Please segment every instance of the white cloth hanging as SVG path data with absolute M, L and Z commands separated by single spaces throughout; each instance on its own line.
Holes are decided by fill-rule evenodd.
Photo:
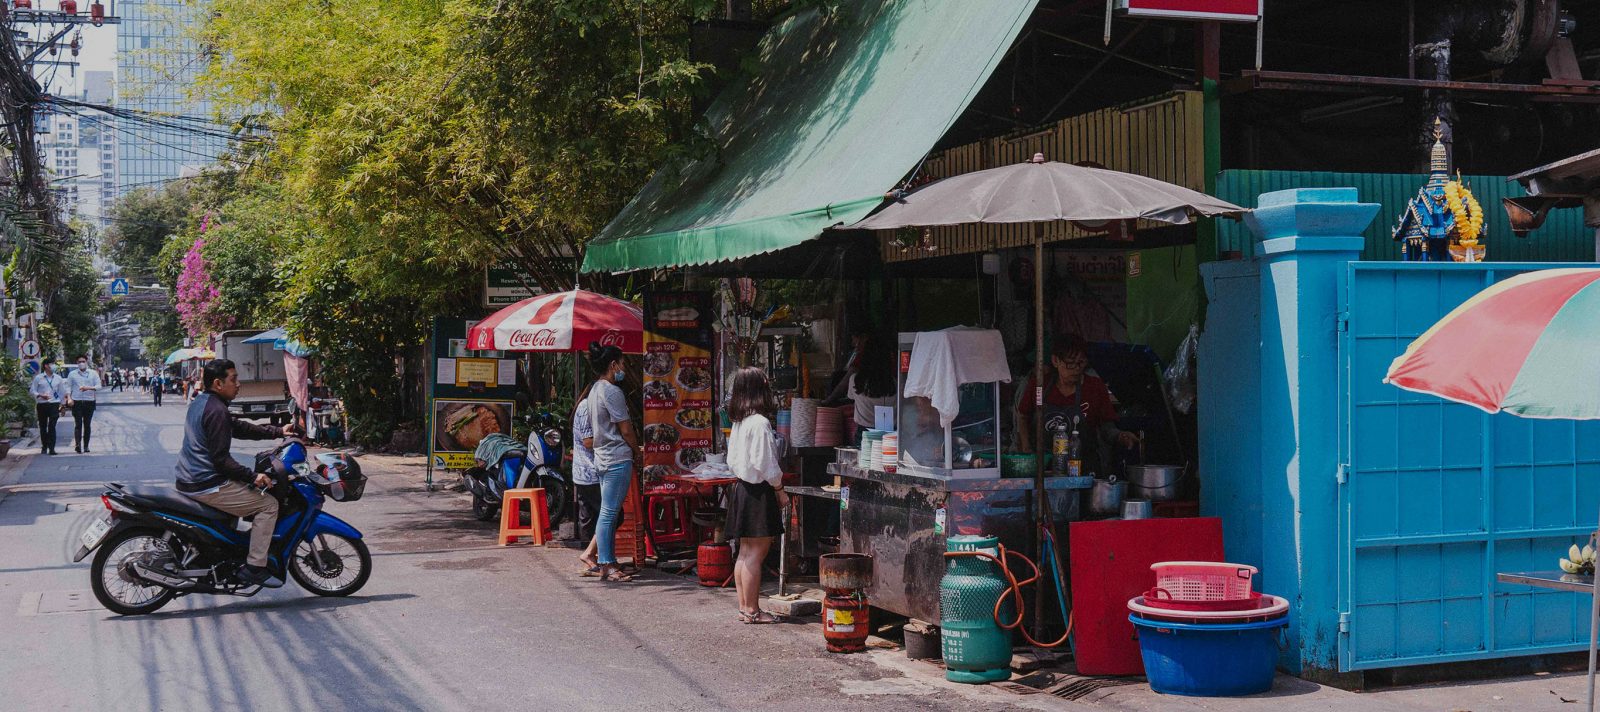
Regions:
M 959 386 L 968 383 L 1010 382 L 1011 378 L 1007 364 L 1003 338 L 998 330 L 969 327 L 953 327 L 942 331 L 917 333 L 902 394 L 903 398 L 926 397 L 938 412 L 942 427 L 948 428 L 959 414 Z

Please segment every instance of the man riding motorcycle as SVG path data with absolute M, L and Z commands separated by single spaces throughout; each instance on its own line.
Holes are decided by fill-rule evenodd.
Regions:
M 277 499 L 264 491 L 273 484 L 269 475 L 252 473 L 250 468 L 234 460 L 230 454 L 232 437 L 255 440 L 274 439 L 299 432 L 292 424 L 285 427 L 260 425 L 229 415 L 228 404 L 240 391 L 235 364 L 229 359 L 216 359 L 206 364 L 202 371 L 203 392 L 190 403 L 185 419 L 184 437 L 176 468 L 176 489 L 201 503 L 239 517 L 253 517 L 247 562 L 237 574 L 243 582 L 273 588 L 282 586 L 284 582 L 267 569 L 269 551 L 279 512 Z

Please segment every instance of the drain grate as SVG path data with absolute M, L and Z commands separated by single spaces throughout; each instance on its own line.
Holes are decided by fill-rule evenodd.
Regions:
M 991 683 L 991 686 L 1014 694 L 1023 695 L 1032 695 L 1041 693 L 1043 690 L 1026 685 L 1008 681 L 1008 682 Z
M 1135 684 L 1139 680 L 1128 678 L 1090 678 L 1076 677 L 1066 682 L 1055 686 L 1048 690 L 1049 694 L 1070 701 L 1080 700 L 1098 691 L 1109 688 Z

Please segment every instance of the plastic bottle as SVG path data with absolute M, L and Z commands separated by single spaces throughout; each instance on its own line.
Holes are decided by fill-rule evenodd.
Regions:
M 1065 423 L 1058 423 L 1052 431 L 1052 448 L 1051 469 L 1059 474 L 1064 474 L 1068 467 L 1070 444 L 1070 437 Z
M 1066 466 L 1062 472 L 1065 476 L 1074 477 L 1081 476 L 1082 472 L 1081 437 L 1075 428 L 1071 431 L 1067 451 Z

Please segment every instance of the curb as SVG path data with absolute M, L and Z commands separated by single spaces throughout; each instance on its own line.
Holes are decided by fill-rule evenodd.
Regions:
M 34 454 L 16 454 L 25 449 L 37 447 L 37 439 L 25 437 L 14 442 L 5 460 L 0 460 L 0 504 L 4 501 L 18 485 L 21 476 L 33 459 Z

